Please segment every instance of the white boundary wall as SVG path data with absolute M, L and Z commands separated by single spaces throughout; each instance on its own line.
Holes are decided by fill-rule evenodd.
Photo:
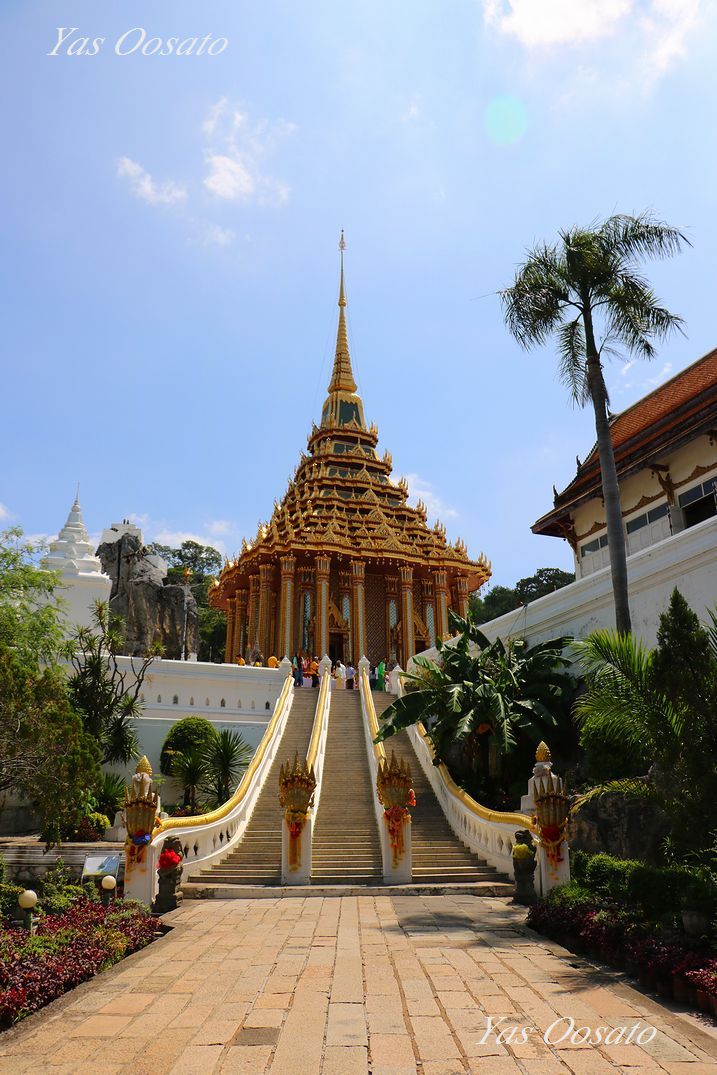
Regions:
M 650 647 L 655 646 L 660 614 L 667 609 L 672 591 L 676 586 L 702 621 L 708 620 L 707 610 L 717 604 L 717 516 L 671 536 L 627 558 L 632 629 Z M 490 640 L 520 636 L 533 643 L 562 635 L 584 638 L 594 629 L 615 627 L 610 569 L 606 567 L 539 599 L 527 606 L 483 624 L 480 628 Z
M 165 739 L 173 724 L 187 716 L 205 717 L 219 730 L 226 728 L 239 732 L 252 747 L 257 747 L 271 718 L 286 677 L 285 670 L 200 662 L 157 659 L 150 667 L 143 685 L 144 713 L 136 722 L 141 752 L 147 755 L 155 773 L 159 775 L 160 752 Z M 117 661 L 122 672 L 141 667 L 140 658 L 120 657 Z M 130 779 L 137 764 L 131 764 L 124 769 L 117 766 L 108 767 Z M 162 791 L 163 800 L 172 802 L 174 789 L 165 787 Z

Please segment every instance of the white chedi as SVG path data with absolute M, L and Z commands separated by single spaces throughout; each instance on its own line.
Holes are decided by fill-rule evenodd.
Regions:
M 96 556 L 83 520 L 79 497 L 75 497 L 66 522 L 51 545 L 49 553 L 41 562 L 41 567 L 58 573 L 60 580 L 59 596 L 64 602 L 63 615 L 69 631 L 76 626 L 90 626 L 92 621 L 92 611 L 96 601 L 109 601 L 112 587 L 111 579 L 102 570 L 101 562 Z

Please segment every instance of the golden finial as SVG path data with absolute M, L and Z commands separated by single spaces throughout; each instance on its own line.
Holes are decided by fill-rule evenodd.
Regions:
M 552 760 L 550 749 L 544 741 L 541 741 L 536 750 L 536 762 L 548 762 Z
M 344 229 L 342 229 L 339 245 L 340 255 L 340 294 L 338 304 L 341 308 L 347 305 L 345 296 L 344 279 L 344 251 L 346 247 L 346 244 L 344 236 Z
M 150 762 L 145 754 L 139 761 L 135 772 L 145 774 L 151 777 L 153 772 Z

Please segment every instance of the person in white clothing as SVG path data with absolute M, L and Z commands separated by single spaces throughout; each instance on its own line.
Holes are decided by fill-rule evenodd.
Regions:
M 340 660 L 336 662 L 335 683 L 336 689 L 340 690 L 345 689 L 346 683 L 346 669 Z

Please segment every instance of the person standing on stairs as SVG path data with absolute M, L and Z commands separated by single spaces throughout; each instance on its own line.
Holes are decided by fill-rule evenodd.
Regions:
M 376 670 L 377 676 L 377 682 L 376 689 L 380 692 L 385 692 L 385 685 L 386 665 L 385 658 L 383 658 L 378 665 Z
M 314 655 L 309 667 L 309 672 L 311 679 L 311 684 L 312 688 L 319 688 L 319 667 L 318 658 Z
M 335 685 L 336 689 L 343 690 L 346 686 L 346 668 L 340 660 L 336 664 L 335 677 Z
M 346 678 L 346 690 L 353 690 L 354 688 L 355 670 L 350 660 L 345 670 Z

